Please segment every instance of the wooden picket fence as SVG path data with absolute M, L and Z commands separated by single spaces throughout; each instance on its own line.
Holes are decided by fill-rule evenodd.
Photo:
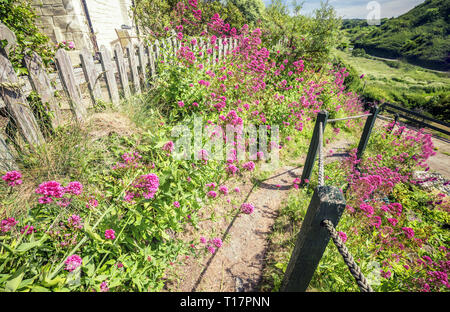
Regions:
M 29 73 L 27 77 L 17 77 L 11 63 L 6 55 L 0 55 L 0 110 L 4 111 L 25 142 L 31 146 L 41 145 L 45 139 L 39 128 L 37 121 L 26 98 L 33 90 L 40 96 L 42 103 L 46 103 L 52 115 L 52 128 L 63 123 L 60 104 L 61 100 L 55 97 L 55 91 L 61 91 L 65 95 L 74 119 L 79 122 L 85 121 L 88 116 L 88 110 L 100 101 L 112 103 L 115 108 L 119 105 L 121 98 L 128 98 L 134 94 L 138 94 L 150 86 L 157 73 L 157 63 L 167 61 L 170 56 L 176 53 L 181 46 L 181 41 L 174 36 L 149 44 L 140 41 L 123 48 L 117 43 L 112 49 L 114 56 L 102 45 L 96 59 L 93 52 L 83 49 L 79 55 L 82 66 L 75 69 L 66 50 L 60 49 L 56 52 L 55 59 L 57 71 L 49 74 L 44 68 L 41 58 L 35 53 L 25 57 L 24 61 Z M 206 39 L 200 38 L 195 46 L 190 46 L 193 51 L 212 49 L 213 53 L 208 54 L 208 64 L 212 64 L 222 59 L 232 51 L 239 43 L 236 39 L 219 39 L 215 47 Z M 0 170 L 11 170 L 17 168 L 11 149 L 6 142 L 4 137 L 0 132 Z M 0 30 L 0 39 L 11 38 L 13 34 L 5 34 L 9 29 L 3 26 Z

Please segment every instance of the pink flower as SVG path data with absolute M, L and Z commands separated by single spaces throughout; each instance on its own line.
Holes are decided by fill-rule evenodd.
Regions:
M 104 235 L 106 239 L 111 239 L 111 240 L 115 239 L 115 231 L 113 229 L 109 229 L 107 230 L 106 230 Z
M 251 203 L 243 203 L 241 206 L 241 211 L 246 214 L 250 214 L 253 213 L 253 212 L 255 208 Z
M 65 188 L 61 186 L 59 182 L 53 181 L 50 181 L 40 184 L 39 187 L 34 191 L 38 194 L 44 195 L 45 196 L 39 198 L 39 203 L 43 203 L 44 204 L 49 203 L 53 201 L 53 198 L 60 198 L 64 195 L 65 191 Z
M 203 237 L 200 237 L 200 242 L 204 244 L 206 244 L 207 241 L 205 237 L 201 236 Z
M 143 197 L 147 199 L 153 198 L 159 187 L 159 179 L 157 175 L 152 173 L 147 175 L 141 175 L 132 185 L 134 190 L 127 191 L 125 198 L 127 201 L 131 201 L 134 197 Z
M 253 171 L 255 168 L 255 163 L 252 161 L 250 161 L 242 165 L 243 168 L 249 171 Z
M 108 292 L 109 290 L 108 286 L 106 281 L 103 281 L 100 286 L 100 291 L 103 292 Z
M 380 270 L 381 276 L 384 278 L 389 279 L 391 277 L 391 273 L 390 271 L 384 272 L 384 270 Z
M 206 194 L 210 197 L 213 198 L 217 197 L 217 193 L 214 191 L 210 191 Z
M 164 150 L 169 152 L 170 153 L 172 152 L 174 148 L 174 144 L 173 141 L 168 141 L 167 144 L 166 142 L 162 148 Z
M 175 207 L 179 208 L 180 207 L 180 203 L 178 201 L 174 201 L 173 204 Z
M 33 226 L 26 225 L 23 229 L 20 230 L 21 234 L 24 234 L 26 231 L 26 235 L 29 235 L 36 231 Z
M 98 206 L 98 201 L 94 198 L 90 198 L 88 202 L 88 204 L 86 204 L 86 208 L 92 207 L 94 208 Z
M 75 255 L 70 256 L 66 259 L 65 263 L 66 265 L 65 270 L 72 272 L 73 271 L 82 265 L 82 261 L 81 257 L 75 254 Z
M 394 218 L 388 218 L 387 220 L 392 226 L 396 226 L 396 225 L 398 222 L 398 220 Z
M 215 248 L 211 246 L 207 246 L 207 250 L 212 254 L 213 254 L 217 251 L 216 250 Z
M 74 227 L 80 229 L 83 227 L 82 220 L 80 216 L 75 214 L 69 217 L 67 222 L 69 227 Z
M 219 191 L 225 195 L 227 195 L 229 192 L 227 187 L 225 186 L 220 186 L 219 189 Z
M 234 192 L 239 193 L 240 193 L 240 191 L 239 187 L 235 187 L 234 190 Z
M 9 171 L 11 172 L 7 172 L 3 177 L 2 175 L 2 180 L 3 180 L 8 183 L 9 186 L 13 187 L 13 186 L 22 184 L 22 179 L 21 181 L 22 176 L 20 172 L 16 171 Z
M 220 248 L 221 247 L 223 243 L 221 239 L 219 238 L 214 238 L 212 241 L 213 244 L 218 248 Z
M 402 229 L 407 238 L 413 238 L 415 234 L 413 229 L 408 227 L 402 227 Z
M 344 244 L 347 240 L 347 236 L 345 232 L 338 231 L 338 234 Z
M 0 232 L 4 233 L 10 231 L 12 227 L 16 225 L 19 222 L 12 218 L 7 218 L 9 219 L 5 219 L 0 222 Z
M 71 181 L 65 189 L 65 193 L 68 193 L 74 195 L 79 195 L 81 194 L 83 189 L 83 185 L 79 182 L 77 181 L 73 181 L 72 183 Z

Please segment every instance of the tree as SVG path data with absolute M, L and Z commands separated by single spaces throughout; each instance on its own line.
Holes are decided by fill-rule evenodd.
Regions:
M 300 13 L 302 7 L 294 2 L 291 10 L 279 0 L 274 0 L 266 9 L 264 24 L 265 33 L 264 40 L 268 46 L 274 47 L 278 50 L 286 52 L 292 60 L 297 60 L 300 58 L 311 58 L 312 62 L 319 66 L 328 61 L 331 50 L 338 45 L 339 41 L 340 25 L 341 21 L 336 15 L 334 8 L 328 2 L 322 2 L 320 8 L 315 11 L 314 17 L 305 16 Z
M 265 5 L 263 1 L 261 0 L 228 0 L 227 3 L 230 3 L 237 7 L 242 14 L 248 24 L 253 24 L 255 23 L 262 18 L 263 15 L 265 10 Z

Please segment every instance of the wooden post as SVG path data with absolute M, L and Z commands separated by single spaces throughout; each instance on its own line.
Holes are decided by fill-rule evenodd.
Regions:
M 145 86 L 147 83 L 147 64 L 148 58 L 145 57 L 145 47 L 143 43 L 141 42 L 138 47 L 138 57 L 139 61 L 140 75 L 142 82 L 142 86 Z
M 97 101 L 102 99 L 102 95 L 99 82 L 98 84 L 98 74 L 95 68 L 93 57 L 87 48 L 83 48 L 80 54 L 80 58 L 82 66 L 86 81 L 88 82 L 88 86 L 90 93 L 92 101 L 96 105 Z
M 61 115 L 61 111 L 59 106 L 54 96 L 53 89 L 50 78 L 48 76 L 43 66 L 43 63 L 41 58 L 36 52 L 32 52 L 31 55 L 25 55 L 24 58 L 25 63 L 28 70 L 30 83 L 33 89 L 40 97 L 42 103 L 48 103 L 48 106 L 53 115 L 52 122 L 52 127 L 55 128 L 62 123 Z
M 312 171 L 317 154 L 319 143 L 319 128 L 321 121 L 323 125 L 323 131 L 325 131 L 325 127 L 328 119 L 328 111 L 322 111 L 318 113 L 315 126 L 311 140 L 307 156 L 303 170 L 301 180 L 301 185 L 307 184 L 304 181 L 310 179 Z
M 8 171 L 17 170 L 18 168 L 13 156 L 6 143 L 2 135 L 0 133 L 0 171 Z
M 72 64 L 70 59 L 66 51 L 61 48 L 56 52 L 55 57 L 56 63 L 58 70 L 60 79 L 64 89 L 68 97 L 71 107 L 73 114 L 77 121 L 83 121 L 87 115 L 87 111 L 82 102 L 81 93 L 78 85 L 76 82 Z
M 299 233 L 297 237 L 296 243 L 287 268 L 285 274 L 282 284 L 281 291 L 294 292 L 302 292 L 306 290 L 320 261 L 329 241 L 330 237 L 328 231 L 320 225 L 323 220 L 330 220 L 333 224 L 336 227 L 346 206 L 346 202 L 342 193 L 336 186 L 318 186 L 315 190 Z
M 122 49 L 120 45 L 116 44 L 114 47 L 114 53 L 118 70 L 119 72 L 119 78 L 124 94 L 126 98 L 130 96 L 130 91 L 127 72 L 125 66 L 124 58 Z
M 27 143 L 39 145 L 45 141 L 34 116 L 18 84 L 19 82 L 11 62 L 4 56 L 0 54 L 0 94 L 6 106 L 6 109 L 8 113 L 13 120 L 19 131 Z
M 367 118 L 363 131 L 358 147 L 357 152 L 357 159 L 361 159 L 362 156 L 367 144 L 369 139 L 375 122 L 379 111 L 379 107 L 374 105 L 371 109 L 371 113 L 372 115 L 367 117 Z
M 108 92 L 111 100 L 114 106 L 118 106 L 120 101 L 115 74 L 115 70 L 112 62 L 111 57 L 109 52 L 103 44 L 100 49 L 100 54 L 102 69 L 105 75 Z
M 134 91 L 136 93 L 140 93 L 141 91 L 139 78 L 136 60 L 135 46 L 131 44 L 126 49 L 131 75 Z

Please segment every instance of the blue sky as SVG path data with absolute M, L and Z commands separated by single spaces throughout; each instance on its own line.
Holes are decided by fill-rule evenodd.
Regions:
M 344 18 L 366 18 L 370 11 L 367 7 L 371 0 L 330 0 L 329 2 L 336 10 L 338 15 Z M 390 17 L 395 17 L 405 13 L 426 0 L 378 0 L 376 1 L 379 5 L 381 18 Z M 304 0 L 301 12 L 304 14 L 311 14 L 316 8 L 320 7 L 320 0 Z M 282 0 L 285 4 L 290 4 L 293 0 Z M 264 0 L 267 6 L 272 0 Z M 299 4 L 303 1 L 297 0 Z

